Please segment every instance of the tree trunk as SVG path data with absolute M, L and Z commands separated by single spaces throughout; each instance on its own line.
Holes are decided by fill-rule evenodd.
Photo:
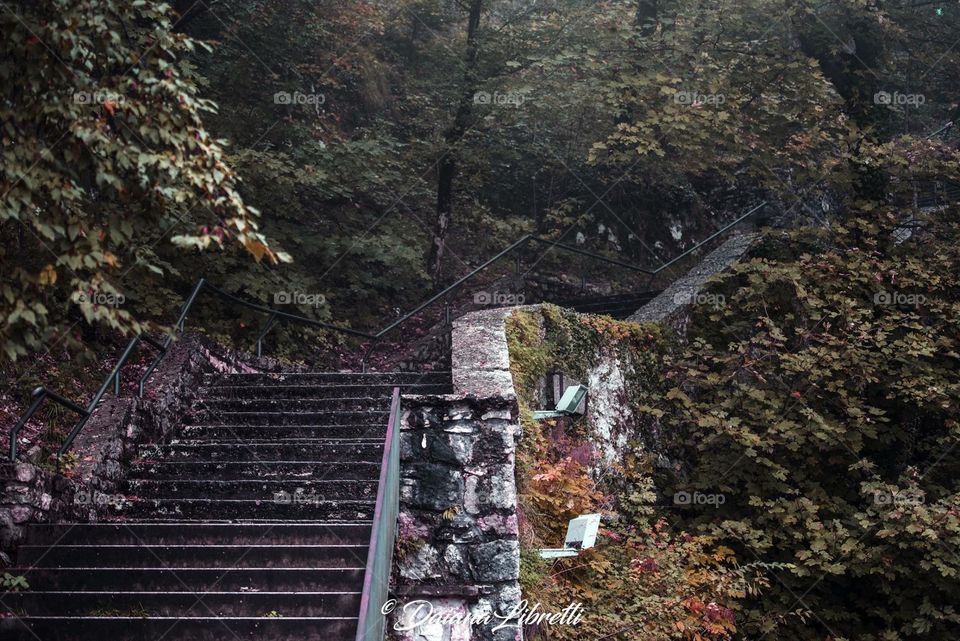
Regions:
M 658 18 L 658 0 L 638 0 L 637 10 L 635 16 L 635 25 L 640 29 L 641 35 L 646 36 L 652 35 L 656 30 L 656 22 Z
M 479 83 L 477 72 L 479 56 L 478 34 L 483 0 L 471 0 L 467 31 L 466 58 L 463 88 L 454 121 L 444 134 L 445 146 L 444 154 L 439 164 L 436 209 L 436 217 L 428 263 L 428 270 L 433 281 L 434 287 L 438 289 L 442 283 L 442 267 L 447 234 L 453 213 L 455 190 L 455 181 L 458 171 L 458 153 L 455 148 L 468 129 L 472 118 L 474 97 Z

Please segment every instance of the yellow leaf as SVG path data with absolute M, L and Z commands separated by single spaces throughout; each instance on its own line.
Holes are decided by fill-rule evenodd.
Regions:
M 47 264 L 41 271 L 39 275 L 39 283 L 42 285 L 53 285 L 57 279 L 57 273 L 53 265 Z

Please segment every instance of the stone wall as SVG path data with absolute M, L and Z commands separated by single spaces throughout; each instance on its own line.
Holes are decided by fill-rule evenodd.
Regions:
M 706 256 L 686 274 L 674 282 L 655 298 L 628 318 L 636 322 L 657 322 L 669 324 L 681 334 L 685 331 L 687 316 L 684 312 L 691 305 L 697 303 L 698 297 L 712 277 L 722 272 L 740 260 L 749 250 L 759 237 L 755 234 L 734 235 Z
M 4 463 L 0 468 L 0 549 L 8 559 L 16 545 L 22 540 L 26 524 L 40 522 L 98 521 L 110 510 L 114 495 L 141 443 L 164 442 L 180 424 L 181 417 L 190 406 L 207 373 L 254 371 L 251 361 L 256 363 L 256 370 L 276 370 L 279 365 L 270 359 L 256 359 L 220 346 L 197 335 L 184 335 L 177 340 L 147 383 L 144 398 L 125 396 L 103 400 L 69 450 L 76 455 L 76 465 L 64 474 L 56 474 L 30 462 Z
M 451 355 L 454 394 L 443 396 L 406 396 L 402 399 L 400 516 L 394 579 L 396 603 L 389 622 L 395 638 L 405 641 L 477 641 L 522 639 L 521 631 L 505 619 L 521 606 L 515 453 L 521 433 L 504 320 L 516 310 L 538 310 L 534 306 L 495 308 L 466 314 L 453 321 Z M 658 454 L 660 439 L 657 420 L 638 421 L 629 405 L 630 385 L 636 385 L 637 365 L 611 347 L 601 347 L 583 381 L 589 389 L 585 412 L 593 428 L 596 447 L 606 462 L 621 459 L 631 441 L 639 440 L 667 466 L 666 454 Z M 731 238 L 655 300 L 637 312 L 631 320 L 681 325 L 685 310 L 712 275 L 730 266 L 751 246 L 753 236 Z
M 510 374 L 503 322 L 510 310 L 498 309 L 468 314 L 454 322 L 452 350 L 454 395 L 406 396 L 402 398 L 400 509 L 394 579 L 397 604 L 389 623 L 395 637 L 407 641 L 516 641 L 522 638 L 519 627 L 509 620 L 520 606 L 517 495 L 515 476 L 515 453 L 520 432 L 516 399 Z
M 422 626 L 400 637 L 412 641 L 445 641 L 449 639 L 502 640 L 519 638 L 515 625 L 495 630 L 520 603 L 517 501 L 514 473 L 514 454 L 519 431 L 513 402 L 502 399 L 448 399 L 421 397 L 404 399 L 401 435 L 401 513 L 399 521 L 396 593 L 401 602 L 398 619 L 402 627 L 410 627 L 421 616 L 414 612 L 416 601 L 429 601 L 434 611 L 469 613 L 478 620 L 488 615 L 490 622 L 472 625 L 466 620 L 445 627 Z
M 13 551 L 20 539 L 25 525 L 31 522 L 64 521 L 74 518 L 73 502 L 76 486 L 72 481 L 60 475 L 53 474 L 26 462 L 15 463 L 7 461 L 0 465 L 0 531 L 0 567 L 10 565 Z
M 595 364 L 587 371 L 584 383 L 589 389 L 585 412 L 593 431 L 593 443 L 606 463 L 622 460 L 632 441 L 641 443 L 645 451 L 653 455 L 658 465 L 667 466 L 672 465 L 662 445 L 659 421 L 647 416 L 637 418 L 630 403 L 631 387 L 637 385 L 639 363 L 632 362 L 616 350 L 604 345 L 594 357 Z M 711 278 L 737 262 L 750 248 L 757 238 L 754 234 L 731 237 L 655 298 L 632 315 L 628 320 L 643 323 L 660 323 L 673 329 L 682 341 L 688 319 L 690 306 L 697 304 Z

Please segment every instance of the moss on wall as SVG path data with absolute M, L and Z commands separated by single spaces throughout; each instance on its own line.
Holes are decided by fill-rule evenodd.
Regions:
M 622 400 L 638 413 L 644 409 L 650 396 L 658 393 L 666 386 L 662 374 L 675 340 L 659 325 L 621 321 L 605 316 L 584 315 L 552 305 L 543 305 L 536 308 L 516 310 L 506 321 L 506 332 L 509 350 L 511 371 L 520 409 L 525 438 L 520 452 L 530 452 L 532 446 L 538 445 L 543 437 L 542 425 L 533 421 L 533 406 L 537 401 L 537 391 L 541 381 L 551 372 L 560 370 L 584 382 L 605 356 L 614 358 L 624 366 L 628 397 Z
M 655 399 L 666 391 L 669 381 L 665 374 L 677 343 L 671 331 L 658 326 L 579 314 L 552 305 L 516 310 L 505 323 L 510 362 L 524 432 L 516 455 L 521 542 L 520 583 L 524 598 L 548 610 L 557 610 L 574 601 L 585 607 L 586 618 L 579 626 L 525 629 L 525 638 L 561 641 L 599 637 L 621 627 L 629 628 L 639 640 L 684 638 L 684 630 L 703 631 L 697 608 L 702 602 L 731 618 L 712 624 L 715 636 L 703 634 L 700 638 L 725 638 L 732 626 L 731 597 L 746 590 L 745 573 L 727 562 L 730 551 L 715 550 L 709 540 L 671 531 L 664 520 L 656 517 L 651 458 L 645 442 L 629 442 L 617 459 L 593 475 L 589 466 L 578 462 L 573 452 L 597 444 L 598 432 L 585 418 L 565 418 L 535 422 L 532 418 L 544 376 L 558 370 L 596 386 L 598 371 L 616 373 L 606 392 L 606 400 L 619 407 L 621 398 L 611 398 L 610 389 L 621 390 L 632 430 L 645 433 L 652 424 L 659 425 Z M 561 546 L 568 519 L 591 511 L 608 514 L 595 547 L 568 559 L 541 560 L 537 548 Z
M 606 359 L 614 358 L 622 365 L 626 381 L 626 397 L 623 402 L 639 413 L 647 395 L 657 393 L 665 384 L 661 376 L 663 361 L 669 352 L 672 340 L 659 325 L 647 325 L 600 316 L 584 315 L 550 304 L 534 308 L 517 310 L 506 320 L 506 333 L 509 350 L 511 371 L 517 395 L 523 432 L 517 455 L 517 474 L 519 502 L 526 521 L 522 541 L 526 551 L 522 558 L 524 587 L 534 591 L 548 565 L 542 562 L 532 548 L 541 545 L 553 546 L 561 542 L 566 521 L 576 514 L 593 511 L 610 511 L 609 488 L 600 488 L 590 476 L 588 468 L 569 461 L 570 450 L 581 444 L 593 444 L 596 440 L 594 430 L 585 417 L 562 419 L 565 443 L 551 442 L 550 434 L 557 428 L 557 420 L 534 421 L 533 411 L 540 404 L 539 391 L 544 377 L 558 370 L 583 381 Z

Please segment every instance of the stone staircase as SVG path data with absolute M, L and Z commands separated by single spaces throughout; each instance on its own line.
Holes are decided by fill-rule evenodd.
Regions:
M 605 315 L 618 319 L 625 319 L 656 297 L 661 291 L 636 292 L 635 293 L 601 296 L 563 300 L 555 303 L 557 306 L 569 308 L 584 314 Z
M 26 576 L 30 590 L 3 595 L 0 610 L 13 614 L 0 620 L 0 637 L 6 640 L 191 641 L 244 639 L 348 641 L 355 635 L 391 394 L 395 385 L 405 393 L 449 393 L 450 374 L 442 373 L 360 373 L 227 374 L 207 380 L 176 438 L 167 443 L 144 446 L 107 521 L 98 523 L 32 525 L 18 552 L 17 566 L 9 572 Z

